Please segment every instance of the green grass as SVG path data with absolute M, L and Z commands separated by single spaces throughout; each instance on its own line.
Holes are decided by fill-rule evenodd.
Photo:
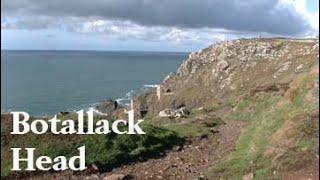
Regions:
M 235 151 L 231 152 L 228 156 L 226 160 L 223 162 L 211 172 L 208 174 L 211 175 L 218 173 L 222 173 L 224 177 L 227 177 L 231 179 L 235 179 L 239 178 L 241 179 L 244 174 L 257 170 L 256 174 L 257 173 L 264 176 L 271 171 L 267 168 L 260 168 L 266 166 L 270 163 L 267 159 L 263 158 L 263 154 L 265 151 L 268 142 L 268 138 L 279 128 L 286 119 L 286 115 L 290 110 L 290 108 L 282 110 L 274 110 L 268 111 L 268 110 L 263 113 L 259 113 L 252 115 L 252 119 L 256 118 L 261 120 L 253 122 L 247 130 L 243 133 L 241 135 L 236 145 Z
M 318 100 L 314 100 L 310 102 L 306 102 L 307 96 L 318 97 L 319 93 L 318 89 L 314 88 L 311 84 L 317 81 L 317 76 L 306 76 L 299 81 L 298 87 L 294 91 L 293 102 L 285 104 L 279 107 L 276 105 L 281 101 L 285 101 L 284 97 L 265 93 L 260 93 L 255 96 L 247 96 L 237 103 L 235 107 L 235 111 L 225 117 L 224 121 L 249 121 L 251 124 L 240 136 L 236 144 L 235 150 L 230 153 L 218 166 L 213 167 L 208 170 L 207 175 L 211 177 L 221 176 L 225 179 L 242 179 L 243 176 L 249 173 L 254 173 L 256 179 L 278 179 L 277 175 L 272 174 L 274 170 L 278 170 L 286 164 L 288 168 L 301 161 L 308 161 L 310 157 L 310 153 L 319 153 L 318 145 L 319 135 L 319 128 L 317 120 L 311 120 L 312 113 L 320 106 Z M 293 120 L 298 117 L 304 118 L 303 124 L 301 124 L 290 138 L 294 138 L 298 142 L 294 148 L 287 149 L 287 152 L 273 163 L 265 154 L 266 150 L 269 145 L 270 137 L 282 127 L 286 121 Z M 309 136 L 306 138 L 301 138 L 305 136 Z
M 318 138 L 314 138 L 308 139 L 310 138 L 306 139 L 308 138 L 304 139 L 301 139 L 297 146 L 302 150 L 300 151 L 305 151 L 309 150 L 315 152 L 317 152 L 318 154 L 319 150 L 319 140 Z
M 21 135 L 9 136 L 11 126 L 10 120 L 1 121 L 6 127 L 2 129 L 1 138 L 5 141 L 2 141 L 1 148 L 2 167 L 1 176 L 5 177 L 12 174 L 10 170 L 12 166 L 12 157 L 10 147 L 32 147 L 36 148 L 36 157 L 44 155 L 48 156 L 52 158 L 62 155 L 68 157 L 75 156 L 78 152 L 77 148 L 86 145 L 86 163 L 89 165 L 93 163 L 97 164 L 103 170 L 107 170 L 137 160 L 144 160 L 153 157 L 161 156 L 168 150 L 175 146 L 180 146 L 187 142 L 187 138 L 199 137 L 213 133 L 209 130 L 213 127 L 223 123 L 223 121 L 218 117 L 206 115 L 211 112 L 224 106 L 223 105 L 203 110 L 193 111 L 186 119 L 165 119 L 157 117 L 147 117 L 142 124 L 142 129 L 147 133 L 144 135 L 120 135 L 113 133 L 102 135 L 54 135 L 49 133 L 42 135 L 36 135 L 32 133 L 20 136 Z M 71 119 L 77 120 L 77 114 L 73 113 L 65 116 L 58 115 L 58 119 L 64 120 Z M 99 116 L 95 116 L 94 120 L 101 119 L 110 119 L 109 117 Z M 22 156 L 26 155 L 23 152 Z
M 189 123 L 183 124 L 179 124 L 175 125 L 175 124 L 168 126 L 167 127 L 168 129 L 178 133 L 180 136 L 185 137 L 199 137 L 210 134 L 210 128 L 215 126 L 216 125 L 212 125 L 200 124 L 194 121 Z
M 38 157 L 44 155 L 48 156 L 52 158 L 63 155 L 63 156 L 70 157 L 78 154 L 77 148 L 86 145 L 86 161 L 87 165 L 94 163 L 98 165 L 101 170 L 107 170 L 113 167 L 119 166 L 133 161 L 146 159 L 150 157 L 156 157 L 164 154 L 166 150 L 170 149 L 174 146 L 179 146 L 184 144 L 185 140 L 182 138 L 175 132 L 162 127 L 148 124 L 142 124 L 142 129 L 147 133 L 144 135 L 120 135 L 113 133 L 102 135 L 55 135 L 51 134 L 37 135 L 30 133 L 25 135 L 7 136 L 10 131 L 2 132 L 1 140 L 3 140 L 1 146 L 1 176 L 4 177 L 14 173 L 10 170 L 12 166 L 12 155 L 10 149 L 12 147 L 18 147 L 22 148 L 27 147 L 31 147 L 36 148 L 35 156 Z M 24 152 L 21 156 L 25 156 Z M 8 126 L 6 129 L 9 130 Z M 5 125 L 10 125 L 10 123 Z
M 37 148 L 35 157 L 45 155 L 53 158 L 62 155 L 69 157 L 73 156 L 78 153 L 77 148 L 84 145 L 86 146 L 86 162 L 88 165 L 94 163 L 99 165 L 100 169 L 107 170 L 137 160 L 144 160 L 152 157 L 156 157 L 162 155 L 174 146 L 180 146 L 184 144 L 188 138 L 197 137 L 212 134 L 209 129 L 224 122 L 220 118 L 213 116 L 202 116 L 213 110 L 205 110 L 193 111 L 188 118 L 175 120 L 176 122 L 171 122 L 174 120 L 167 119 L 166 122 L 163 118 L 153 117 L 147 117 L 142 124 L 142 129 L 147 133 L 144 135 L 120 135 L 113 133 L 102 135 L 55 135 L 49 134 L 39 135 L 35 135 L 31 133 L 23 136 L 15 136 L 8 139 L 1 145 L 2 157 L 2 169 L 1 176 L 5 177 L 11 174 L 10 168 L 12 167 L 12 159 L 10 147 L 33 147 Z M 66 120 L 67 119 L 77 119 L 77 114 L 70 114 L 65 116 L 58 116 L 58 119 Z M 7 127 L 2 134 L 2 139 L 6 139 L 11 127 Z M 97 116 L 93 119 L 107 119 L 109 117 Z M 198 119 L 200 116 L 202 119 Z
M 180 137 L 185 138 L 200 137 L 206 135 L 212 134 L 211 129 L 212 128 L 223 123 L 222 119 L 213 115 L 207 114 L 212 111 L 210 110 L 205 109 L 201 110 L 193 110 L 187 118 L 179 119 L 173 119 L 154 117 L 146 119 L 145 120 L 146 123 L 165 127 L 167 129 L 177 133 Z

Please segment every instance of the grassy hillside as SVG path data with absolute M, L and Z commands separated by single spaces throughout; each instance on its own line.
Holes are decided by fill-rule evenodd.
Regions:
M 225 116 L 224 121 L 236 120 L 239 121 L 249 121 L 251 124 L 241 135 L 236 145 L 235 150 L 226 157 L 222 163 L 215 167 L 210 169 L 207 173 L 209 177 L 215 177 L 220 176 L 226 179 L 241 179 L 245 175 L 252 173 L 256 179 L 287 179 L 291 174 L 293 179 L 298 178 L 299 174 L 295 177 L 293 171 L 302 170 L 309 172 L 318 164 L 319 144 L 319 101 L 317 97 L 319 96 L 319 77 L 318 64 L 312 68 L 311 72 L 302 75 L 291 83 L 287 92 L 282 96 L 277 95 L 270 93 L 261 92 L 252 96 L 247 96 L 243 98 L 235 104 L 235 111 Z

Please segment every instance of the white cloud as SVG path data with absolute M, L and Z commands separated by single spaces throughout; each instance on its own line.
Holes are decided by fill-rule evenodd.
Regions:
M 307 24 L 311 25 L 311 30 L 305 32 L 305 36 L 309 36 L 307 37 L 313 36 L 317 36 L 319 32 L 319 12 L 320 11 L 311 13 L 313 12 L 308 11 L 307 6 L 307 0 L 280 0 L 279 2 L 279 6 L 282 6 L 290 9 L 294 11 L 304 19 Z
M 140 40 L 154 42 L 161 42 L 177 44 L 191 44 L 196 43 L 198 44 L 209 45 L 217 41 L 239 38 L 240 37 L 257 37 L 258 33 L 239 31 L 233 31 L 220 28 L 187 28 L 177 27 L 155 26 L 144 26 L 130 21 L 114 20 L 105 20 L 98 17 L 91 17 L 87 18 L 83 17 L 69 17 L 57 19 L 53 17 L 32 17 L 19 18 L 14 21 L 6 21 L 2 23 L 2 28 L 7 29 L 17 29 L 40 30 L 49 28 L 64 29 L 70 32 L 90 36 L 96 36 L 100 39 L 108 39 L 110 38 L 124 41 L 131 40 Z M 271 35 L 266 33 L 265 35 Z
M 139 25 L 135 23 L 128 21 L 116 21 L 96 19 L 89 20 L 83 21 L 79 24 L 77 23 L 72 25 L 69 29 L 75 32 L 83 34 L 101 36 L 107 38 L 114 38 L 124 40 L 130 40 L 134 39 L 139 40 L 154 41 L 158 41 L 169 42 L 177 44 L 184 43 L 204 43 L 209 41 L 211 43 L 218 39 L 225 38 L 224 33 L 230 33 L 230 31 L 219 30 L 220 32 L 212 30 L 214 29 L 203 28 L 197 29 L 183 28 L 173 27 L 151 26 L 153 27 Z
M 157 0 L 66 0 L 43 1 L 35 0 L 3 0 L 6 2 L 2 2 L 3 16 L 16 18 L 17 17 L 25 17 L 32 16 L 39 17 L 44 16 L 56 18 L 57 21 L 61 19 L 73 17 L 82 18 L 87 18 L 98 17 L 102 20 L 113 20 L 129 21 L 143 26 L 154 27 L 158 26 L 171 28 L 174 27 L 195 29 L 208 28 L 220 28 L 237 31 L 265 32 L 274 34 L 293 35 L 300 33 L 310 28 L 300 16 L 297 16 L 296 10 L 290 10 L 290 6 L 300 12 L 306 8 L 296 8 L 299 7 L 305 7 L 304 0 L 292 3 L 293 0 L 250 0 L 243 1 L 239 0 L 161 0 L 161 3 Z M 277 6 L 279 1 L 283 2 L 284 6 Z
M 114 18 L 107 16 L 87 14 L 83 16 L 77 11 L 76 15 L 65 13 L 58 10 L 49 10 L 53 13 L 44 13 L 46 3 L 34 4 L 26 4 L 26 6 L 33 6 L 44 10 L 38 15 L 38 11 L 30 10 L 30 8 L 18 8 L 12 5 L 10 13 L 5 15 L 1 24 L 2 29 L 23 29 L 32 30 L 55 29 L 62 29 L 71 32 L 91 36 L 96 36 L 100 39 L 108 39 L 110 38 L 124 41 L 131 40 L 140 40 L 152 42 L 162 42 L 176 44 L 194 44 L 192 43 L 207 45 L 211 44 L 216 41 L 240 38 L 256 37 L 261 34 L 265 37 L 286 35 L 291 36 L 306 37 L 318 35 L 319 29 L 319 12 L 311 13 L 307 11 L 306 0 L 273 0 L 272 2 L 278 2 L 275 8 L 270 1 L 265 0 L 263 1 L 252 0 L 247 2 L 241 1 L 237 1 L 233 3 L 225 1 L 216 2 L 225 8 L 229 7 L 235 11 L 225 12 L 225 16 L 217 19 L 213 10 L 206 10 L 207 14 L 203 14 L 200 10 L 197 12 L 200 18 L 205 15 L 206 19 L 211 22 L 209 15 L 217 22 L 216 27 L 200 26 L 190 26 L 167 25 L 161 21 L 168 21 L 164 17 L 170 14 L 163 14 L 157 19 L 158 23 L 152 24 L 146 16 L 148 23 L 139 23 L 138 19 L 128 19 Z M 180 12 L 188 18 L 190 14 L 180 10 L 180 6 L 175 2 L 171 2 L 177 5 L 172 11 L 179 14 Z M 244 11 L 245 15 L 239 19 L 236 11 Z M 273 13 L 283 15 L 282 20 L 278 21 Z M 251 6 L 257 6 L 263 11 L 259 16 L 259 11 Z M 142 5 L 147 5 L 155 1 L 149 0 Z M 89 11 L 99 7 L 90 5 Z M 192 24 L 197 24 L 199 18 L 195 18 Z M 60 7 L 61 3 L 54 3 L 56 7 Z M 266 5 L 270 11 L 263 10 Z M 188 1 L 187 5 L 191 5 L 193 1 Z M 97 2 L 104 4 L 103 1 L 95 0 Z M 204 1 L 211 5 L 212 1 Z M 80 10 L 89 8 L 84 6 Z M 225 23 L 231 26 L 224 27 Z M 300 28 L 309 27 L 300 31 Z M 253 13 L 258 13 L 256 17 Z M 299 31 L 299 35 L 294 33 Z M 172 1 L 166 1 L 167 4 Z M 217 6 L 211 6 L 217 9 Z M 303 21 L 297 21 L 303 18 Z M 204 8 L 207 6 L 200 6 Z
M 309 13 L 309 17 L 311 26 L 317 31 L 319 31 L 319 11 L 314 13 Z

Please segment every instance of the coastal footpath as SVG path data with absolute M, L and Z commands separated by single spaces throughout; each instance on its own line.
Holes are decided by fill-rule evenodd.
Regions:
M 19 137 L 10 136 L 10 115 L 1 115 L 1 123 L 4 127 L 1 133 L 1 159 L 1 179 L 103 179 L 107 180 L 122 179 L 241 179 L 245 180 L 262 179 L 319 179 L 319 170 L 319 39 L 292 39 L 276 38 L 260 39 L 243 39 L 219 42 L 205 49 L 190 54 L 175 73 L 168 75 L 158 87 L 136 97 L 133 104 L 137 117 L 144 119 L 145 136 L 133 136 L 109 134 L 105 135 L 83 136 L 55 136 L 50 134 L 38 136 L 26 135 Z M 87 161 L 89 169 L 81 173 L 75 173 L 70 171 L 54 172 L 12 173 L 8 170 L 10 166 L 10 148 L 16 145 L 23 146 L 28 146 L 28 142 L 39 149 L 41 154 L 57 155 L 62 154 L 72 154 L 71 150 L 80 145 L 85 144 L 88 149 Z M 110 118 L 116 119 L 127 116 L 124 112 L 124 107 L 113 107 L 111 102 L 111 106 L 102 104 L 98 110 L 108 112 Z M 71 118 L 74 114 L 67 114 L 58 118 L 65 119 Z M 59 141 L 64 137 L 64 142 Z

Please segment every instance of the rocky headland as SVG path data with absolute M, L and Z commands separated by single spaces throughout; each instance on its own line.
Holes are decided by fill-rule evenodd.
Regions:
M 239 179 L 247 180 L 258 179 L 319 179 L 319 99 L 319 39 L 297 39 L 271 38 L 269 39 L 243 39 L 219 42 L 205 49 L 190 54 L 175 73 L 168 75 L 158 87 L 136 97 L 133 104 L 137 117 L 145 119 L 146 125 L 158 126 L 159 130 L 150 127 L 150 139 L 132 139 L 139 144 L 130 145 L 132 136 L 125 139 L 114 137 L 114 143 L 123 142 L 116 149 L 123 147 L 130 153 L 119 154 L 119 157 L 133 158 L 136 160 L 123 162 L 112 159 L 116 164 L 102 161 L 105 157 L 94 159 L 97 153 L 109 153 L 96 144 L 105 140 L 97 141 L 92 136 L 88 141 L 88 146 L 92 146 L 93 159 L 87 172 L 78 174 L 68 171 L 57 173 L 51 172 L 26 175 L 22 178 L 35 179 L 104 179 L 108 180 L 121 179 Z M 114 118 L 124 117 L 123 108 L 111 100 L 96 108 Z M 10 147 L 14 141 L 21 143 L 22 139 L 18 140 L 2 131 L 1 138 L 6 142 L 1 146 Z M 21 178 L 19 175 L 7 175 L 2 178 Z M 11 119 L 2 115 L 1 124 L 5 123 L 4 119 Z M 70 137 L 69 141 L 79 141 L 74 137 Z M 160 153 L 147 153 L 155 149 Z M 153 142 L 152 147 L 144 142 Z M 151 135 L 156 132 L 155 136 Z
M 166 77 L 161 85 L 161 96 L 158 100 L 156 89 L 138 97 L 135 102 L 138 111 L 147 111 L 149 115 L 156 115 L 161 111 L 167 108 L 176 109 L 183 107 L 190 110 L 211 105 L 239 99 L 246 93 L 254 94 L 260 92 L 284 93 L 289 88 L 289 84 L 296 78 L 305 72 L 309 72 L 311 68 L 318 63 L 319 49 L 319 43 L 318 39 L 275 39 L 243 39 L 231 41 L 223 41 L 215 44 L 205 49 L 190 54 L 188 59 L 184 61 L 175 74 L 171 74 Z

